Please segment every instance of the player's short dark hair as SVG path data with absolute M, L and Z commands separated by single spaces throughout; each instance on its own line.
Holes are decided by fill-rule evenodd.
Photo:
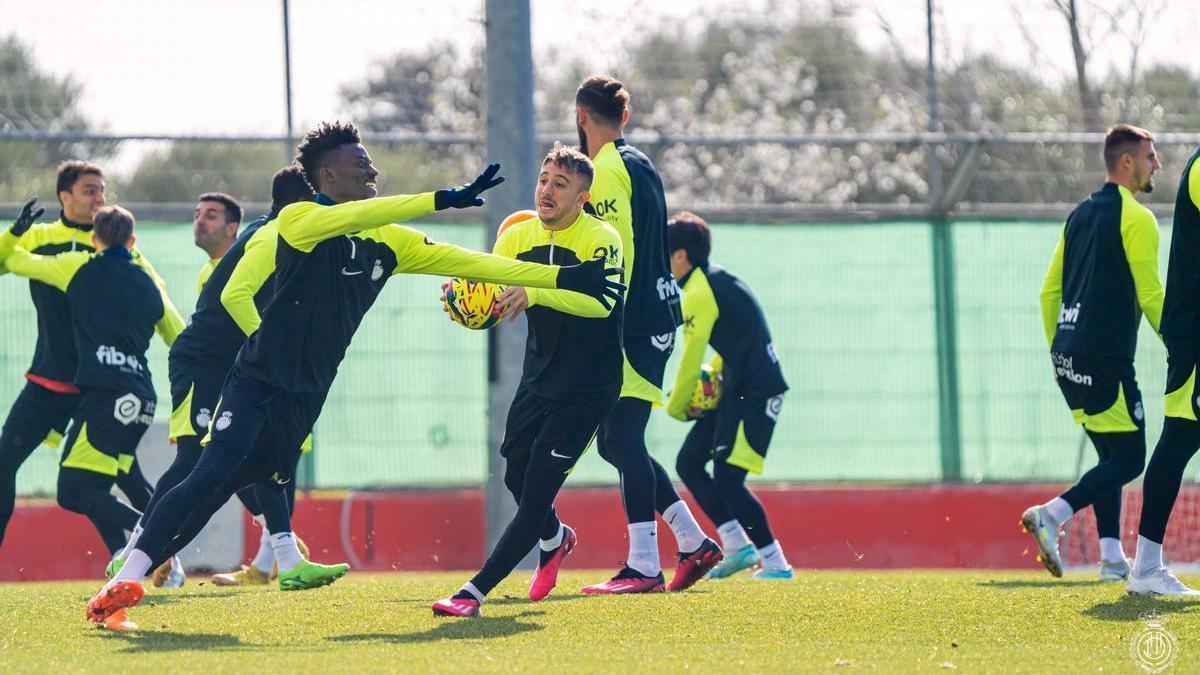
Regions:
M 584 190 L 590 189 L 594 178 L 594 166 L 591 160 L 580 151 L 557 142 L 543 160 L 542 166 L 551 163 L 579 177 L 582 181 Z
M 103 179 L 104 175 L 102 170 L 97 164 L 81 160 L 64 160 L 57 166 L 56 194 L 66 191 L 71 192 L 74 186 L 83 175 L 96 175 Z
M 302 201 L 312 201 L 316 198 L 313 189 L 305 178 L 301 166 L 294 163 L 277 171 L 273 176 L 271 193 L 272 199 L 270 218 L 274 218 L 285 206 Z
M 681 249 L 686 252 L 689 262 L 693 265 L 702 265 L 708 262 L 711 251 L 712 240 L 710 227 L 705 220 L 693 213 L 686 211 L 678 211 L 668 219 L 668 232 L 669 248 L 671 253 Z
M 607 75 L 593 75 L 584 80 L 579 87 L 576 94 L 576 104 L 585 108 L 593 118 L 605 125 L 620 127 L 622 115 L 630 100 L 630 94 L 619 80 Z
M 1142 142 L 1155 140 L 1152 133 L 1145 129 L 1130 124 L 1123 123 L 1112 126 L 1108 129 L 1106 134 L 1103 153 L 1104 161 L 1107 169 L 1111 171 L 1116 169 L 1121 156 L 1127 153 L 1136 154 Z
M 322 188 L 317 181 L 318 172 L 329 153 L 344 145 L 361 143 L 358 129 L 352 123 L 337 121 L 331 122 L 322 122 L 314 129 L 308 132 L 298 146 L 294 160 L 301 168 L 305 178 L 316 192 Z
M 210 192 L 199 195 L 198 201 L 202 202 L 207 201 L 217 202 L 223 205 L 225 209 L 225 217 L 226 223 L 240 223 L 242 218 L 243 210 L 241 204 L 234 198 L 226 193 L 216 192 Z
M 110 205 L 101 208 L 95 215 L 93 221 L 93 232 L 97 239 L 107 247 L 125 247 L 130 241 L 134 232 L 135 219 L 132 213 L 119 205 Z

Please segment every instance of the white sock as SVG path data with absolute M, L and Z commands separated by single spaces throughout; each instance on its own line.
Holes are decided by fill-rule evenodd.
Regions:
M 1162 543 L 1154 542 L 1144 537 L 1139 534 L 1135 553 L 1134 572 L 1141 577 L 1163 567 L 1162 548 Z
M 678 500 L 664 510 L 662 516 L 672 531 L 676 539 L 679 551 L 685 553 L 695 552 L 704 542 L 707 538 L 686 503 L 682 500 Z
M 135 549 L 139 538 L 143 530 L 140 520 L 132 532 L 125 547 L 124 547 L 113 556 L 113 559 L 122 559 L 127 557 L 128 553 Z
M 765 547 L 757 549 L 760 563 L 765 570 L 780 570 L 787 569 L 789 566 L 778 541 L 774 541 Z
M 723 549 L 730 552 L 735 551 L 751 544 L 747 535 L 737 520 L 730 520 L 718 526 L 718 533 L 721 539 Z
M 564 535 L 564 528 L 561 522 L 559 528 L 555 536 L 549 539 L 544 539 L 540 540 L 539 544 L 541 551 L 551 552 L 558 548 L 562 543 Z
M 626 565 L 647 576 L 654 577 L 662 573 L 657 543 L 656 530 L 656 521 L 628 524 L 629 546 L 629 555 Z
M 126 562 L 119 572 L 104 586 L 107 588 L 112 586 L 119 582 L 130 581 L 136 581 L 140 582 L 150 570 L 152 562 L 148 555 L 141 550 L 135 548 L 130 551 L 126 557 Z
M 466 592 L 474 597 L 478 602 L 483 603 L 485 596 L 471 582 L 467 582 L 460 588 L 460 592 Z
M 292 532 L 282 532 L 278 534 L 270 535 L 269 540 L 280 573 L 287 572 L 303 561 Z
M 1120 562 L 1126 559 L 1120 540 L 1116 538 L 1104 537 L 1099 540 L 1101 555 L 1101 560 L 1113 563 Z
M 1072 516 L 1074 511 L 1070 505 L 1060 497 L 1057 497 L 1043 505 L 1046 514 L 1055 522 L 1050 525 L 1063 526 Z
M 275 561 L 275 556 L 269 532 L 264 527 L 260 538 L 259 547 L 255 557 L 250 564 L 260 571 L 269 574 Z

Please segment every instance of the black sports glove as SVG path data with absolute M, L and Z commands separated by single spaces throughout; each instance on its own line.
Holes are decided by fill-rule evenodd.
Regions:
M 464 208 L 482 206 L 486 200 L 478 195 L 504 182 L 505 178 L 497 175 L 500 169 L 500 163 L 493 163 L 488 166 L 472 183 L 455 188 L 439 190 L 435 192 L 435 209 L 440 211 L 449 208 Z
M 605 261 L 599 257 L 579 264 L 560 268 L 557 280 L 557 288 L 582 293 L 598 299 L 606 309 L 611 309 L 614 303 L 622 298 L 627 286 L 618 280 L 623 272 L 622 268 L 604 266 Z
M 42 216 L 44 212 L 44 208 L 39 208 L 35 211 L 33 210 L 37 202 L 37 197 L 31 197 L 23 206 L 18 216 L 11 226 L 10 231 L 13 235 L 19 237 L 28 231 L 35 221 Z

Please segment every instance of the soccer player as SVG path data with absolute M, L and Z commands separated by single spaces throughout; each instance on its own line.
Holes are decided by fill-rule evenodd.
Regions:
M 1199 150 L 1187 160 L 1180 181 L 1175 204 L 1165 298 L 1159 328 L 1168 352 L 1168 377 L 1163 431 L 1147 466 L 1143 486 L 1143 498 L 1136 552 L 1127 588 L 1131 593 L 1175 596 L 1194 596 L 1200 594 L 1179 581 L 1164 564 L 1162 548 L 1166 530 L 1187 464 L 1200 446 L 1200 428 L 1195 383 L 1200 344 L 1200 192 Z
M 76 251 L 47 256 L 31 254 L 21 247 L 4 246 L 9 252 L 3 259 L 4 266 L 13 273 L 48 284 L 64 293 L 69 303 L 74 341 L 78 349 L 77 365 L 72 381 L 81 393 L 66 442 L 58 482 L 59 501 L 65 508 L 85 515 L 93 522 L 111 553 L 125 545 L 125 531 L 134 529 L 141 513 L 109 493 L 119 474 L 132 464 L 137 445 L 154 417 L 156 398 L 145 354 L 155 331 L 169 345 L 183 328 L 183 320 L 166 295 L 165 287 L 151 270 L 141 267 L 134 258 L 134 217 L 120 206 L 104 206 L 96 212 L 91 236 L 95 252 Z M 9 245 L 16 239 L 11 231 L 6 236 Z
M 556 584 L 559 565 L 574 543 L 574 533 L 559 521 L 552 502 L 566 478 L 595 435 L 600 423 L 616 404 L 622 381 L 622 304 L 607 307 L 598 300 L 568 291 L 551 291 L 510 286 L 498 299 L 504 318 L 511 318 L 524 311 L 528 314 L 528 334 L 522 376 L 508 414 L 500 454 L 506 458 L 505 482 L 518 504 L 517 511 L 480 571 L 455 594 L 432 604 L 435 616 L 477 617 L 485 597 L 540 540 L 540 562 L 528 595 L 532 601 L 542 600 Z M 579 152 L 557 145 L 543 160 L 534 195 L 537 217 L 514 223 L 496 238 L 495 253 L 509 258 L 557 264 L 575 264 L 594 257 L 615 268 L 622 265 L 621 238 L 612 227 L 583 211 L 595 171 L 590 160 Z
M 69 302 L 66 295 L 55 286 L 31 279 L 29 283 L 30 293 L 37 315 L 38 335 L 32 362 L 25 376 L 27 383 L 9 410 L 0 435 L 0 543 L 14 509 L 16 475 L 19 468 L 40 443 L 57 448 L 79 403 L 79 390 L 73 381 L 77 368 L 78 354 L 74 340 Z M 57 221 L 33 224 L 43 210 L 23 212 L 28 218 L 22 225 L 16 245 L 34 254 L 49 255 L 70 251 L 92 251 L 92 220 L 97 211 L 106 204 L 104 174 L 100 167 L 90 162 L 69 159 L 57 166 L 56 191 L 61 210 Z M 143 476 L 136 459 L 117 476 L 117 484 L 135 508 L 144 509 L 151 496 L 151 488 Z M 58 498 L 68 509 L 72 496 L 59 491 Z M 152 271 L 135 247 L 133 253 L 135 261 Z
M 625 298 L 623 383 L 618 403 L 597 431 L 598 454 L 619 470 L 623 503 L 628 523 L 629 552 L 625 566 L 610 579 L 581 589 L 586 594 L 636 593 L 665 589 L 657 542 L 655 512 L 660 511 L 676 537 L 680 561 L 668 590 L 677 591 L 691 586 L 722 559 L 721 549 L 703 533 L 685 502 L 681 500 L 664 468 L 649 453 L 644 438 L 652 407 L 661 405 L 664 370 L 673 348 L 676 328 L 681 322 L 678 289 L 667 261 L 667 214 L 661 178 L 648 157 L 623 139 L 623 127 L 628 123 L 630 95 L 621 82 L 609 76 L 591 76 L 582 82 L 576 93 L 576 121 L 582 150 L 594 161 L 595 173 L 588 209 L 614 227 L 620 235 L 629 289 Z
M 469 277 L 483 281 L 579 291 L 597 297 L 618 299 L 625 286 L 608 278 L 621 272 L 595 260 L 571 267 L 555 267 L 516 261 L 432 241 L 416 229 L 391 224 L 439 210 L 483 205 L 482 193 L 503 181 L 494 163 L 469 185 L 420 194 L 375 198 L 377 172 L 353 125 L 339 122 L 319 124 L 298 146 L 297 161 L 317 194 L 316 202 L 299 202 L 282 209 L 275 223 L 278 233 L 274 297 L 263 312 L 260 326 L 242 347 L 224 384 L 205 447 L 194 470 L 155 507 L 121 571 L 88 602 L 87 615 L 93 621 L 102 621 L 123 608 L 135 606 L 144 594 L 140 580 L 190 520 L 206 520 L 236 489 L 269 479 L 282 485 L 293 479 L 302 441 L 309 435 L 355 331 L 390 276 L 403 272 Z M 292 578 L 305 588 L 330 583 L 346 573 L 348 565 L 326 566 L 307 562 L 294 553 L 287 559 L 275 550 L 280 578 Z
M 242 214 L 242 206 L 231 195 L 218 192 L 200 194 L 194 215 L 193 226 L 194 244 L 208 254 L 210 261 L 201 269 L 197 283 L 197 293 L 202 293 L 204 287 L 217 265 L 237 240 Z
M 781 546 L 773 535 L 762 505 L 745 484 L 748 473 L 760 474 L 788 386 L 784 379 L 763 311 L 745 283 L 725 269 L 709 261 L 712 245 L 710 228 L 703 219 L 689 212 L 674 213 L 668 224 L 671 271 L 683 290 L 683 354 L 665 412 L 682 421 L 689 421 L 688 410 L 707 347 L 711 345 L 722 363 L 724 393 L 716 409 L 694 423 L 677 457 L 676 471 L 721 536 L 729 557 L 709 573 L 709 577 L 727 576 L 756 562 L 761 565 L 752 577 L 761 580 L 794 578 Z M 714 465 L 710 476 L 705 467 L 710 460 Z
M 1137 202 L 1135 196 L 1153 189 L 1153 177 L 1160 167 L 1150 131 L 1120 123 L 1107 131 L 1103 153 L 1107 176 L 1105 184 L 1076 207 L 1068 217 L 1052 257 L 1040 294 L 1044 328 L 1057 383 L 1076 422 L 1082 425 L 1098 454 L 1099 462 L 1065 492 L 1046 503 L 1028 508 L 1021 517 L 1022 527 L 1034 537 L 1040 552 L 1037 558 L 1055 578 L 1063 574 L 1058 545 L 1059 529 L 1076 513 L 1092 504 L 1095 513 L 1101 553 L 1100 573 L 1103 580 L 1125 579 L 1130 568 L 1120 543 L 1121 488 L 1141 473 L 1145 460 L 1144 412 L 1133 364 L 1140 314 L 1157 331 L 1165 297 L 1158 273 L 1158 225 L 1152 212 Z

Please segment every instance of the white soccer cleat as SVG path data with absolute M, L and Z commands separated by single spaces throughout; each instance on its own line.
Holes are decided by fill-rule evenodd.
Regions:
M 1039 548 L 1037 559 L 1054 577 L 1061 577 L 1063 568 L 1058 546 L 1059 533 L 1057 526 L 1050 527 L 1047 523 L 1048 519 L 1042 506 L 1033 506 L 1024 512 L 1021 519 L 1021 525 L 1024 531 L 1032 535 Z
M 1161 567 L 1144 576 L 1139 575 L 1136 571 L 1129 576 L 1127 583 L 1127 590 L 1131 595 L 1168 596 L 1180 597 L 1185 596 L 1200 596 L 1200 591 L 1192 589 L 1184 584 L 1166 567 Z
M 1132 568 L 1128 559 L 1117 562 L 1109 562 L 1101 559 L 1099 569 L 1099 577 L 1101 581 L 1119 581 L 1126 580 L 1131 575 Z

